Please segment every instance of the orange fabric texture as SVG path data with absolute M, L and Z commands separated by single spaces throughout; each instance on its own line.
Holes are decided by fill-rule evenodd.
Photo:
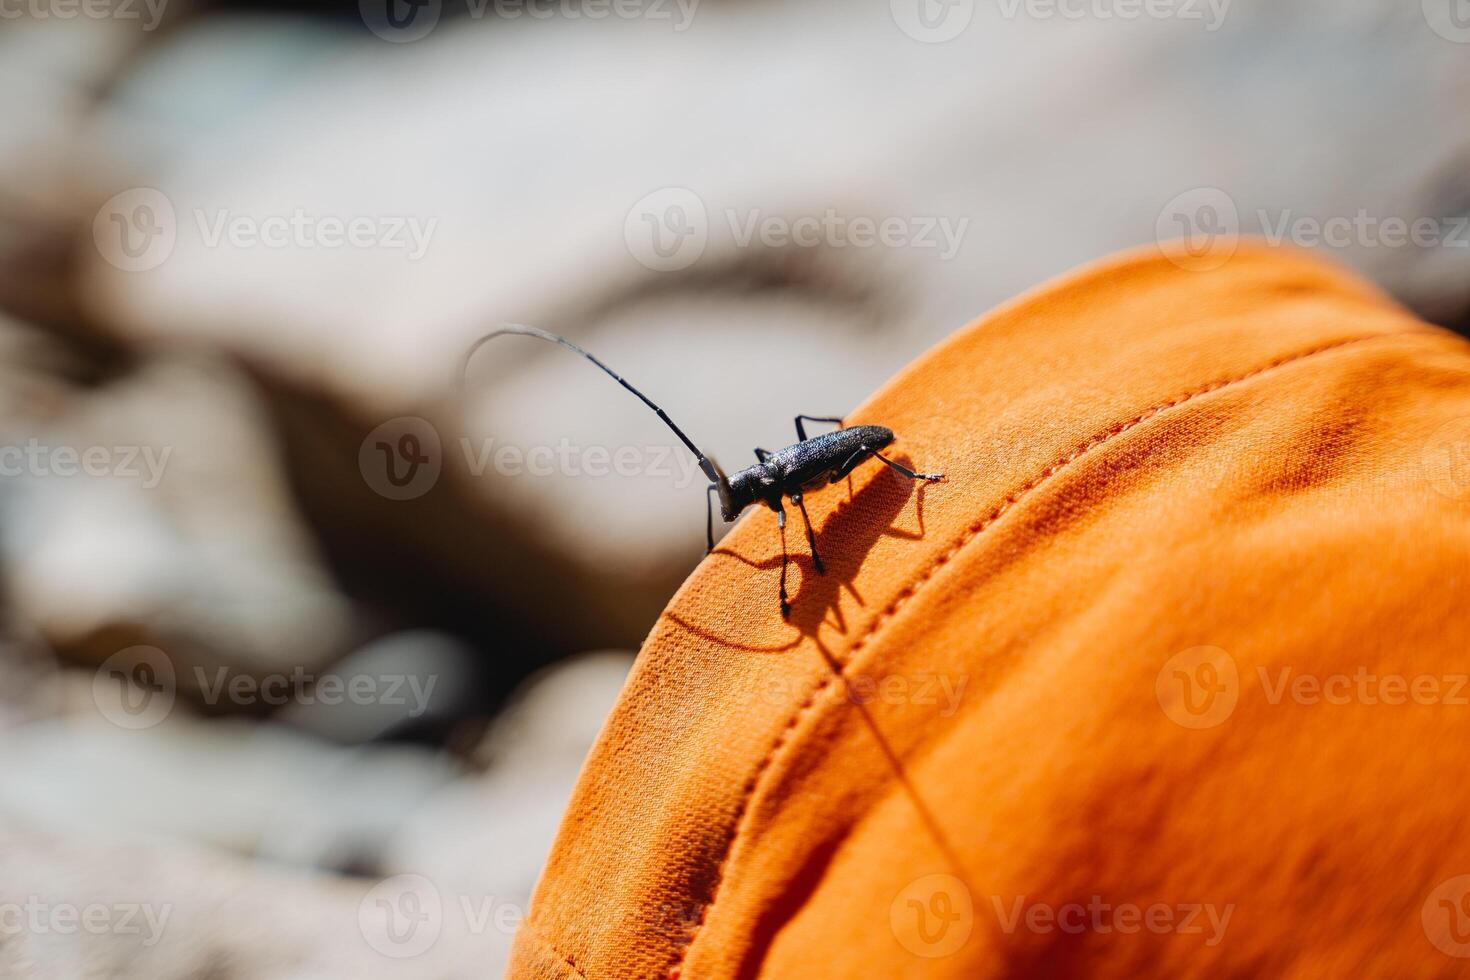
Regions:
M 750 513 L 699 567 L 658 620 L 586 766 L 512 955 L 511 976 L 599 978 L 1440 975 L 1470 971 L 1470 685 L 1470 346 L 1418 321 L 1368 286 L 1306 254 L 1246 246 L 1214 271 L 1188 271 L 1150 249 L 1082 270 L 991 313 L 913 363 L 847 420 L 894 428 L 893 455 L 949 480 L 917 486 L 874 462 L 807 500 L 828 572 L 815 575 L 795 510 L 786 538 L 793 554 L 791 619 L 782 621 L 775 598 L 781 548 L 772 512 Z

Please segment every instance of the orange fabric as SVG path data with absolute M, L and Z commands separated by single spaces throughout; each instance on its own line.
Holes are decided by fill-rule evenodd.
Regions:
M 1418 321 L 1367 286 L 1305 254 L 1245 246 L 1220 269 L 1190 272 L 1150 250 L 1086 269 L 993 312 L 916 361 L 848 419 L 893 427 L 895 454 L 950 479 L 921 488 L 874 463 L 807 500 L 829 572 L 814 576 L 796 513 L 787 534 L 794 557 L 791 621 L 777 611 L 778 536 L 770 511 L 749 514 L 690 578 L 655 626 L 588 762 L 513 954 L 513 977 L 840 977 L 1440 975 L 1470 969 L 1470 706 L 1470 347 Z

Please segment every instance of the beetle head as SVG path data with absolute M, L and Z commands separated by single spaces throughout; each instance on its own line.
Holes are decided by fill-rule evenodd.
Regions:
M 750 501 L 748 498 L 742 501 L 743 493 L 732 486 L 732 482 L 717 462 L 711 457 L 704 455 L 699 459 L 699 465 L 716 489 L 720 504 L 722 520 L 727 523 L 734 521 Z M 742 475 L 737 472 L 737 479 Z
M 728 481 L 728 494 L 721 492 L 722 519 L 728 523 L 735 520 L 744 509 L 761 497 L 763 488 L 759 482 L 760 467 L 756 466 L 738 471 Z

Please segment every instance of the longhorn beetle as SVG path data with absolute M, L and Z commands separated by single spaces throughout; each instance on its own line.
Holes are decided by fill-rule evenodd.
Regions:
M 760 501 L 776 513 L 778 526 L 782 531 L 782 561 L 779 591 L 782 618 L 789 616 L 790 608 L 786 587 L 788 558 L 784 535 L 786 516 L 782 498 L 789 498 L 801 512 L 816 572 L 826 573 L 804 501 L 804 493 L 841 480 L 868 459 L 875 458 L 906 478 L 933 482 L 944 479 L 943 474 L 918 473 L 880 453 L 896 439 L 891 429 L 876 425 L 844 427 L 841 418 L 797 415 L 794 423 L 800 442 L 775 452 L 755 448 L 757 463 L 727 477 L 719 465 L 687 436 L 658 405 L 595 356 L 562 336 L 535 327 L 508 324 L 476 340 L 463 357 L 458 380 L 461 390 L 465 386 L 470 359 L 478 349 L 492 339 L 505 335 L 524 335 L 560 345 L 586 358 L 651 408 L 694 455 L 701 470 L 711 480 L 707 495 L 707 552 L 713 550 L 713 500 L 717 495 L 723 522 L 733 522 L 748 507 Z M 803 422 L 825 422 L 837 424 L 838 430 L 808 438 Z

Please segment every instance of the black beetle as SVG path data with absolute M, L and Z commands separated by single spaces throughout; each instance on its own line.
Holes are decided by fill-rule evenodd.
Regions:
M 804 493 L 840 481 L 869 458 L 876 458 L 908 479 L 942 481 L 943 474 L 918 473 L 880 454 L 896 437 L 891 429 L 873 424 L 843 428 L 841 418 L 799 415 L 794 419 L 799 442 L 773 453 L 759 448 L 754 450 L 758 462 L 727 477 L 717 463 L 695 445 L 659 406 L 592 354 L 563 337 L 535 327 L 508 324 L 479 338 L 464 354 L 457 379 L 461 390 L 465 385 L 470 358 L 486 342 L 503 335 L 527 336 L 558 344 L 585 357 L 650 407 L 696 457 L 698 464 L 709 480 L 707 507 L 707 549 L 713 550 L 713 498 L 719 498 L 721 518 L 732 523 L 746 508 L 760 501 L 776 512 L 778 527 L 782 529 L 782 562 L 779 591 L 782 617 L 789 615 L 790 608 L 786 588 L 788 557 L 784 540 L 785 514 L 783 500 L 789 498 L 802 513 L 815 571 L 825 573 L 804 501 Z M 835 423 L 839 430 L 807 438 L 804 425 L 806 421 Z

